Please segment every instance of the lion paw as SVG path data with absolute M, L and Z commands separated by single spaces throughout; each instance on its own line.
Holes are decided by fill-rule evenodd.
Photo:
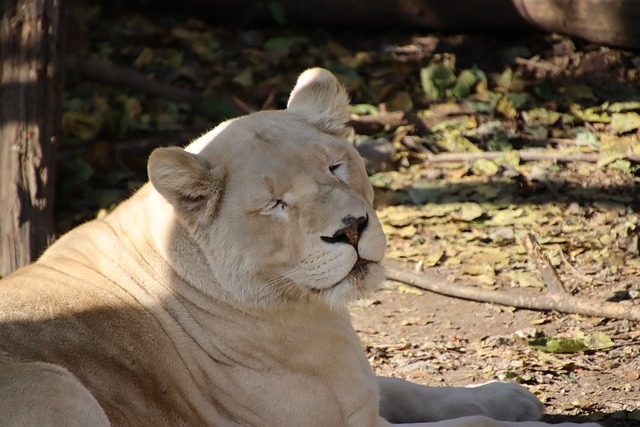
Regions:
M 484 415 L 488 416 L 494 419 L 506 421 L 526 421 L 537 420 L 541 418 L 543 414 L 543 406 L 536 396 L 524 387 L 516 383 L 492 382 L 478 386 L 472 387 L 476 403 L 483 411 Z

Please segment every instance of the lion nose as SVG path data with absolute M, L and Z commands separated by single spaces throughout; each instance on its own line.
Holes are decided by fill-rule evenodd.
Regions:
M 321 236 L 322 240 L 328 243 L 346 243 L 352 245 L 356 250 L 360 237 L 368 225 L 368 217 L 367 215 L 357 218 L 349 215 L 341 219 L 344 225 L 345 223 L 345 227 L 337 231 L 331 236 Z

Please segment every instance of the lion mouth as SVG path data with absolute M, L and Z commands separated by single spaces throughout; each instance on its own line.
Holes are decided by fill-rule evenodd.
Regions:
M 369 272 L 369 265 L 375 263 L 375 262 L 358 257 L 351 270 L 344 277 L 334 284 L 329 287 L 321 289 L 314 288 L 313 290 L 316 292 L 326 292 L 331 290 L 345 283 L 345 281 L 351 280 L 357 283 L 363 280 Z
M 359 257 L 348 274 L 341 280 L 332 286 L 332 288 L 337 286 L 349 279 L 359 282 L 364 279 L 369 272 L 369 265 L 374 263 L 373 261 L 367 260 Z
M 347 276 L 360 274 L 363 270 L 364 271 L 368 270 L 368 265 L 374 262 L 369 260 L 368 260 L 358 257 L 358 258 L 351 270 L 348 274 L 349 275 Z

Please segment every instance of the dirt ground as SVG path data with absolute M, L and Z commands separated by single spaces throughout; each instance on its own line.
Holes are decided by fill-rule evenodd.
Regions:
M 462 300 L 416 290 L 388 282 L 386 288 L 375 293 L 372 298 L 352 308 L 353 323 L 361 337 L 369 358 L 378 375 L 395 376 L 426 385 L 444 385 L 463 386 L 495 380 L 517 381 L 523 383 L 547 405 L 547 420 L 551 422 L 563 420 L 580 421 L 585 419 L 599 421 L 606 427 L 640 425 L 640 350 L 637 327 L 625 321 L 600 321 L 573 315 L 562 315 L 507 308 L 491 304 Z M 607 351 L 564 355 L 545 353 L 527 346 L 526 339 L 539 332 L 552 336 L 565 334 L 572 336 L 575 330 L 604 331 L 619 344 Z

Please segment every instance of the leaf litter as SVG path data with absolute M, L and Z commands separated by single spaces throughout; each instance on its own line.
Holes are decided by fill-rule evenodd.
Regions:
M 607 48 L 556 35 L 525 35 L 505 40 L 490 36 L 388 33 L 353 38 L 354 32 L 302 31 L 281 27 L 251 29 L 212 26 L 198 19 L 125 13 L 108 19 L 94 3 L 86 3 L 87 10 L 73 8 L 70 50 L 73 56 L 100 63 L 131 68 L 160 81 L 205 95 L 200 106 L 146 94 L 133 87 L 96 82 L 80 74 L 70 74 L 65 88 L 57 211 L 60 231 L 107 210 L 146 180 L 143 160 L 155 144 L 137 149 L 143 139 L 186 129 L 201 129 L 250 110 L 283 107 L 297 74 L 306 68 L 319 65 L 333 70 L 352 95 L 352 125 L 361 132 L 350 135 L 356 147 L 382 148 L 371 177 L 376 193 L 376 206 L 388 239 L 387 257 L 401 261 L 411 270 L 429 269 L 446 277 L 489 289 L 544 289 L 544 281 L 519 241 L 523 233 L 533 233 L 571 294 L 637 305 L 640 301 L 640 270 L 638 214 L 640 207 L 640 77 L 638 53 Z M 460 385 L 495 379 L 526 383 L 548 406 L 548 411 L 604 419 L 611 426 L 629 426 L 638 420 L 640 401 L 640 355 L 637 323 L 531 311 L 451 299 L 390 282 L 367 303 L 353 309 L 354 322 L 377 374 L 393 374 L 420 382 Z M 437 163 L 428 161 L 441 153 L 483 154 L 495 152 L 499 157 Z M 558 162 L 554 155 L 598 155 L 596 162 Z M 277 23 L 287 23 L 276 1 L 267 5 Z M 521 160 L 526 149 L 549 157 L 534 161 Z M 184 144 L 196 134 L 188 134 L 164 143 Z M 592 63 L 607 64 L 594 72 Z

